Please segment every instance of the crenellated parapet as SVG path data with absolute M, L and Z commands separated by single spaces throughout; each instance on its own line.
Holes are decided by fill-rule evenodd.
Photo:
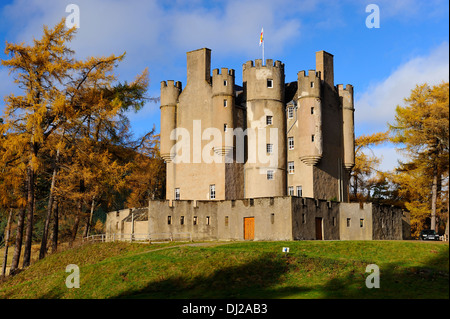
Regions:
M 307 97 L 312 97 L 316 98 L 321 99 L 321 88 L 322 84 L 321 82 L 320 73 L 315 70 L 309 70 L 307 73 L 303 70 L 297 73 L 298 79 L 298 97 L 299 99 Z

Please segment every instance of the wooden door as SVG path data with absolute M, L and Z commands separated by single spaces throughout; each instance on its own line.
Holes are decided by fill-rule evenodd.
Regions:
M 244 218 L 244 240 L 253 240 L 254 238 L 254 228 L 255 226 L 254 221 L 254 217 L 246 217 L 248 218 Z
M 323 239 L 322 232 L 322 218 L 318 217 L 316 217 L 315 220 L 316 238 L 316 240 L 321 240 Z

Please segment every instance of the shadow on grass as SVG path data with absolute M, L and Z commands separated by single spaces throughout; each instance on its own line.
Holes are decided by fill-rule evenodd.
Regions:
M 242 265 L 220 269 L 209 275 L 201 275 L 193 277 L 185 276 L 178 276 L 150 283 L 145 288 L 137 290 L 130 289 L 114 297 L 117 298 L 148 298 L 207 299 L 264 298 L 268 299 L 281 298 L 322 298 L 329 299 L 340 298 L 344 299 L 387 298 L 393 299 L 414 298 L 449 298 L 448 270 L 445 270 L 445 264 L 448 269 L 449 254 L 448 249 L 428 261 L 426 265 L 419 267 L 407 267 L 399 263 L 391 263 L 380 266 L 380 288 L 367 288 L 365 282 L 369 273 L 365 273 L 366 263 L 347 261 L 335 261 L 328 259 L 306 259 L 301 256 L 294 256 L 287 258 L 281 258 L 277 255 L 267 253 L 254 260 Z M 326 278 L 328 272 L 333 271 L 334 265 L 343 271 L 335 273 L 333 278 L 324 280 L 325 284 L 314 286 L 302 286 L 285 278 L 289 277 L 302 276 L 303 267 L 310 267 L 310 273 L 313 277 L 319 271 Z
M 187 276 L 182 276 L 174 277 L 151 283 L 144 288 L 139 290 L 129 290 L 115 297 L 118 298 L 176 298 L 180 299 L 191 298 L 200 298 L 204 299 L 213 298 L 221 299 L 225 298 L 229 299 L 240 298 L 270 298 L 267 294 L 271 288 L 280 282 L 282 276 L 289 271 L 289 267 L 285 259 L 279 257 L 274 254 L 267 253 L 249 262 L 242 265 L 224 268 L 216 271 L 210 275 L 201 275 L 190 278 Z M 292 287 L 287 294 L 292 294 L 293 289 L 296 293 L 305 292 L 308 290 L 301 287 Z M 283 292 L 280 291 L 278 297 L 282 298 Z
M 351 272 L 342 277 L 333 279 L 327 282 L 324 286 L 320 288 L 323 293 L 324 298 L 331 299 L 335 298 L 356 299 L 376 298 L 377 299 L 449 299 L 449 274 L 448 270 L 449 258 L 449 252 L 448 248 L 440 253 L 436 252 L 436 256 L 428 261 L 425 265 L 418 267 L 407 267 L 400 263 L 390 263 L 386 265 L 379 265 L 380 288 L 366 288 L 366 279 L 370 273 L 363 273 L 365 274 Z

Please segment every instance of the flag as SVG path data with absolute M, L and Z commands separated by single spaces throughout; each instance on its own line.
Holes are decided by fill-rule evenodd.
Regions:
M 262 28 L 260 36 L 260 40 L 259 44 L 261 47 L 261 43 L 262 44 L 264 40 L 263 33 L 263 28 Z

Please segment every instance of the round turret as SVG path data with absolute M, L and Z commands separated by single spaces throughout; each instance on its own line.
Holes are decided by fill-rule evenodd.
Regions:
M 262 66 L 262 60 L 250 61 L 243 65 L 244 95 L 246 99 L 247 128 L 248 132 L 248 154 L 245 166 L 245 180 L 253 182 L 245 184 L 245 198 L 272 196 L 282 196 L 286 194 L 286 122 L 284 106 L 284 87 L 285 83 L 284 64 L 279 61 L 268 59 L 266 65 Z
M 349 85 L 348 84 L 344 90 L 343 85 L 338 85 L 338 93 L 341 98 L 342 104 L 343 126 L 343 135 L 344 157 L 344 166 L 347 171 L 349 171 L 353 168 L 355 164 L 355 160 L 354 129 L 354 113 L 353 90 L 353 86 Z
M 233 148 L 233 128 L 235 127 L 234 122 L 234 95 L 235 73 L 233 69 L 222 68 L 219 73 L 219 69 L 214 69 L 212 79 L 212 102 L 214 115 L 213 122 L 213 126 L 219 129 L 222 133 L 221 145 L 214 145 L 214 151 L 218 154 L 224 156 L 228 154 Z
M 161 82 L 161 108 L 160 106 L 161 114 L 161 156 L 166 162 L 170 162 L 174 156 L 171 152 L 172 148 L 175 144 L 175 140 L 171 140 L 170 136 L 173 130 L 176 129 L 176 115 L 178 100 L 179 95 L 182 89 L 181 82 L 174 83 L 173 79 L 166 82 L 164 81 Z
M 307 75 L 302 70 L 298 74 L 298 117 L 302 120 L 302 124 L 299 128 L 298 133 L 299 134 L 298 138 L 300 146 L 300 160 L 308 165 L 315 165 L 321 160 L 323 153 L 322 122 L 321 80 L 320 79 L 320 74 L 314 70 L 310 70 Z

